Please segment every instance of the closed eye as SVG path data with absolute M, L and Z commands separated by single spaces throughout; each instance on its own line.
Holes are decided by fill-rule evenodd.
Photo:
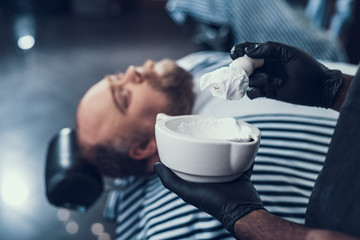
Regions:
M 119 86 L 114 85 L 111 80 L 110 83 L 110 88 L 113 101 L 117 109 L 123 114 L 125 114 L 129 106 L 130 102 L 130 96 L 131 96 L 129 92 L 123 88 Z
M 143 74 L 136 70 L 135 73 L 134 81 L 135 83 L 139 83 L 143 82 L 144 78 Z

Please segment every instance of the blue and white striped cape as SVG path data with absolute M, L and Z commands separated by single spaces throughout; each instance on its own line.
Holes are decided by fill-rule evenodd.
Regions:
M 297 223 L 303 223 L 307 204 L 315 181 L 322 166 L 337 120 L 334 116 L 308 115 L 306 111 L 296 113 L 275 113 L 261 112 L 237 116 L 241 119 L 261 129 L 261 144 L 255 162 L 251 179 L 260 195 L 266 209 L 276 215 Z M 217 220 L 205 213 L 185 203 L 177 195 L 164 188 L 156 174 L 141 178 L 133 178 L 127 179 L 127 183 L 123 190 L 116 193 L 112 206 L 107 206 L 107 209 L 115 209 L 117 227 L 116 240 L 145 239 L 233 239 Z M 205 52 L 191 55 L 177 61 L 180 65 L 194 73 L 195 79 L 203 73 L 225 65 L 229 63 L 229 55 L 222 53 L 212 53 Z M 197 109 L 204 105 L 198 98 Z

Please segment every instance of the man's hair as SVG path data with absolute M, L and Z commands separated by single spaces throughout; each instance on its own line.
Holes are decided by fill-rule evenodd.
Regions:
M 107 146 L 97 145 L 94 149 L 94 155 L 90 158 L 95 161 L 90 161 L 98 170 L 102 174 L 111 177 L 115 178 L 122 177 L 127 177 L 133 175 L 142 175 L 146 174 L 146 167 L 147 169 L 146 161 L 137 161 L 133 159 L 128 155 L 127 151 L 123 151 Z
M 116 148 L 110 144 L 106 146 L 102 145 L 95 146 L 90 150 L 82 149 L 89 158 L 90 163 L 94 164 L 97 169 L 104 175 L 112 177 L 126 177 L 132 175 L 142 175 L 146 174 L 147 162 L 145 159 L 140 161 L 132 158 L 128 155 L 128 151 L 131 145 L 135 142 L 148 141 L 151 136 L 149 128 L 141 131 L 134 132 L 132 139 L 125 139 L 120 136 L 118 140 L 122 145 L 121 149 Z M 181 115 L 190 114 L 195 100 L 195 96 L 193 89 L 192 75 L 188 72 L 174 63 L 169 67 L 168 71 L 164 72 L 160 78 L 153 79 L 149 76 L 144 76 L 152 87 L 164 93 L 168 101 L 167 107 L 162 112 L 171 115 Z
M 121 147 L 115 147 L 111 143 L 103 145 L 96 145 L 91 147 L 87 147 L 79 144 L 79 151 L 81 158 L 86 160 L 96 168 L 101 174 L 106 176 L 115 178 L 120 177 L 127 177 L 133 175 L 145 175 L 147 166 L 145 161 L 138 161 L 130 157 L 128 154 L 129 147 L 135 142 L 142 142 L 147 141 L 148 137 L 148 132 L 144 133 L 144 132 L 137 131 L 133 133 L 133 136 L 130 140 L 119 135 L 117 141 L 121 143 Z
M 190 73 L 179 66 L 174 62 L 170 65 L 168 71 L 164 72 L 160 78 L 161 79 L 154 79 L 152 82 L 149 78 L 149 82 L 154 88 L 159 90 L 165 94 L 169 102 L 167 109 L 164 110 L 166 114 L 175 116 L 176 115 L 181 115 L 190 114 L 194 103 L 195 95 L 193 91 L 193 77 Z

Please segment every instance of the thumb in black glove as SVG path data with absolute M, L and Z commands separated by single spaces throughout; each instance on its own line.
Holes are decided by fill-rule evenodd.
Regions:
M 266 42 L 261 44 L 257 43 L 245 42 L 232 47 L 230 54 L 231 58 L 235 59 L 245 54 L 252 58 L 264 58 L 264 65 L 260 68 L 256 69 L 254 73 L 249 77 L 249 87 L 247 94 L 250 99 L 261 97 L 266 97 L 296 104 L 329 108 L 333 101 L 343 82 L 342 71 L 334 70 L 330 70 L 308 54 L 300 49 L 283 44 L 274 42 Z
M 252 171 L 252 167 L 237 179 L 231 182 L 225 183 L 197 183 L 185 181 L 177 176 L 168 168 L 161 163 L 156 163 L 154 166 L 154 170 L 159 176 L 164 186 L 178 195 L 186 202 L 217 218 L 224 226 L 227 230 L 233 234 L 235 222 L 248 213 L 257 209 L 264 209 L 262 203 L 258 194 L 250 180 L 250 176 Z

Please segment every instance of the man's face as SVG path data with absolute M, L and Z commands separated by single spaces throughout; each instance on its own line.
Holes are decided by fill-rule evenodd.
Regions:
M 170 65 L 175 63 L 170 60 L 163 60 L 159 62 L 148 61 L 139 67 L 131 66 L 127 68 L 126 72 L 108 76 L 90 88 L 83 97 L 79 105 L 77 115 L 77 133 L 80 143 L 89 147 L 96 145 L 110 146 L 116 148 L 121 147 L 122 139 L 132 139 L 134 132 L 146 132 L 153 135 L 156 116 L 157 113 L 164 111 L 167 104 L 167 100 L 165 94 L 151 86 L 151 81 L 155 81 L 161 77 Z

